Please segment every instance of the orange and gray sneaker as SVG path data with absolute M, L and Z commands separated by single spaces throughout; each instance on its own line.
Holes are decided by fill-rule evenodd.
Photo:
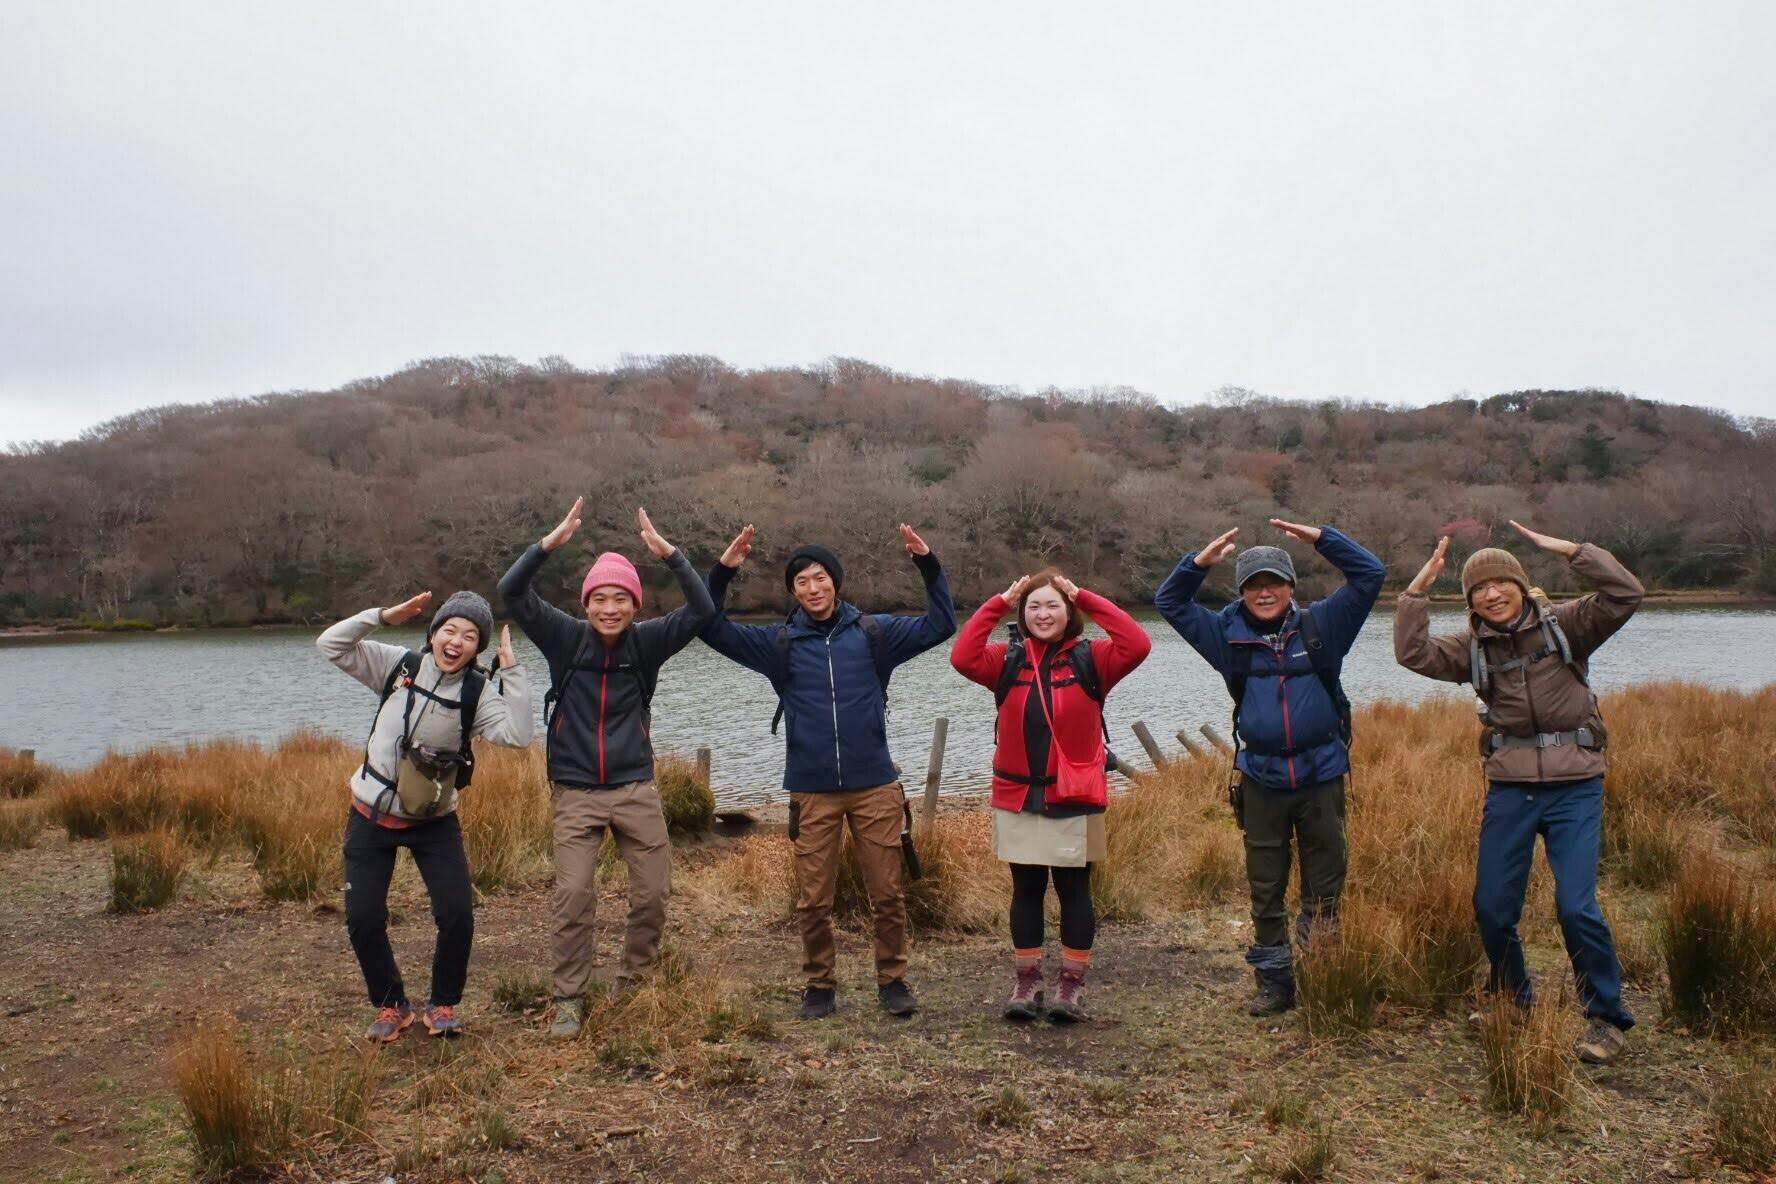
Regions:
M 415 1017 L 413 1009 L 406 1003 L 395 1006 L 387 1006 L 380 1009 L 376 1018 L 368 1028 L 365 1034 L 367 1039 L 381 1043 L 391 1043 L 398 1039 L 401 1034 L 413 1021 Z
M 463 1023 L 456 1015 L 454 1006 L 427 1004 L 421 1017 L 431 1037 L 445 1037 L 459 1035 L 463 1029 Z

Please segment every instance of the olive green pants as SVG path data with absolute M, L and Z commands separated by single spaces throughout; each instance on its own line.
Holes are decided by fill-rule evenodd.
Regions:
M 1294 789 L 1270 789 L 1242 775 L 1244 836 L 1256 945 L 1285 947 L 1289 941 L 1287 899 L 1291 868 L 1291 837 L 1299 845 L 1301 866 L 1301 909 L 1297 929 L 1303 941 L 1320 918 L 1335 922 L 1347 868 L 1344 777 Z

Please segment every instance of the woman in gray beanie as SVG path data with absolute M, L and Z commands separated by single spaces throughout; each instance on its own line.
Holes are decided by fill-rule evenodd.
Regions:
M 528 680 L 512 653 L 509 630 L 502 631 L 497 655 L 500 689 L 474 662 L 493 638 L 494 618 L 487 600 L 466 590 L 448 597 L 432 617 L 423 652 L 369 639 L 378 626 L 406 624 L 426 610 L 432 595 L 424 592 L 393 607 L 368 609 L 329 628 L 316 643 L 329 660 L 381 696 L 361 766 L 351 777 L 352 806 L 344 842 L 345 912 L 348 932 L 377 1015 L 365 1035 L 384 1044 L 396 1040 L 418 1015 L 433 1036 L 455 1035 L 462 1027 L 455 1011 L 462 998 L 473 935 L 472 888 L 456 805 L 475 768 L 469 741 L 477 735 L 502 746 L 525 748 L 532 740 L 533 720 Z M 398 850 L 407 847 L 427 888 L 438 933 L 428 1002 L 417 1013 L 409 1002 L 387 935 L 387 895 Z

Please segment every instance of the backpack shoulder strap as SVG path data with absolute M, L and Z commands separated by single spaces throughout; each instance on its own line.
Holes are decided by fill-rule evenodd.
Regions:
M 893 666 L 888 662 L 887 648 L 881 622 L 877 616 L 865 613 L 860 616 L 859 623 L 866 637 L 876 675 L 885 695 L 892 675 Z
M 459 715 L 461 726 L 459 749 L 460 762 L 458 766 L 456 786 L 459 791 L 471 783 L 474 771 L 474 760 L 471 744 L 479 702 L 491 679 L 478 668 L 471 665 L 465 672 L 459 699 Z
M 422 656 L 417 650 L 407 650 L 386 678 L 380 697 L 379 704 L 386 701 L 393 693 L 402 680 L 416 678 L 420 668 Z
M 1069 660 L 1081 690 L 1100 707 L 1100 724 L 1106 744 L 1110 743 L 1107 720 L 1102 709 L 1105 702 L 1105 696 L 1096 666 L 1091 642 L 1081 637 L 1068 652 Z
M 1317 619 L 1310 608 L 1301 610 L 1299 626 L 1302 639 L 1312 667 L 1333 703 L 1339 717 L 1341 731 L 1348 745 L 1352 729 L 1352 712 L 1349 700 L 1342 687 L 1338 674 L 1336 661 L 1320 633 Z
M 578 670 L 585 654 L 595 635 L 595 630 L 589 621 L 584 624 L 584 630 L 569 662 L 558 682 L 553 681 L 545 695 L 543 704 L 544 726 L 546 730 L 555 711 Z
M 1014 624 L 1010 629 L 1007 647 L 997 683 L 995 687 L 995 705 L 1001 707 L 1016 684 L 1020 674 L 1027 664 L 1027 652 L 1021 635 Z
M 771 724 L 771 733 L 775 735 L 784 716 L 784 696 L 787 686 L 789 670 L 790 644 L 789 626 L 788 618 L 780 625 L 773 641 L 773 661 L 769 679 L 778 700 Z

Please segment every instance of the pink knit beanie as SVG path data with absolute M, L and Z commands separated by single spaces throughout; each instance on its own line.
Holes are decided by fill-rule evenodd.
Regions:
M 643 601 L 642 588 L 636 568 L 626 557 L 614 552 L 604 552 L 597 557 L 583 581 L 581 593 L 582 607 L 586 604 L 593 590 L 601 586 L 613 586 L 627 591 L 633 599 L 637 609 L 641 609 Z

